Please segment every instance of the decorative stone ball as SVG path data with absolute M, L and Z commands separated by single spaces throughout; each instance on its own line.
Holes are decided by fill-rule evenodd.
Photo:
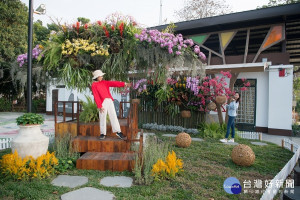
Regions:
M 184 132 L 179 133 L 176 137 L 176 142 L 177 146 L 185 148 L 185 147 L 189 147 L 191 143 L 192 140 L 191 139 L 190 135 Z
M 255 155 L 252 149 L 248 146 L 243 144 L 238 144 L 240 145 L 235 146 L 232 151 L 231 157 L 234 163 L 241 166 L 250 166 L 254 163 L 255 159 Z
M 207 106 L 208 109 L 211 110 L 215 110 L 217 108 L 215 103 L 214 102 L 210 102 Z

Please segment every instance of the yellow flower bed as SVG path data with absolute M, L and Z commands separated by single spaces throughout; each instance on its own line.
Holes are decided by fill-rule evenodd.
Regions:
M 72 42 L 70 40 L 66 40 L 65 43 L 62 44 L 62 54 L 65 55 L 74 55 L 76 56 L 79 52 L 80 51 L 84 51 L 88 53 L 92 51 L 91 56 L 101 55 L 99 56 L 108 56 L 109 54 L 108 50 L 106 47 L 105 49 L 103 45 L 98 46 L 95 42 L 91 43 L 89 43 L 89 40 L 79 39 L 73 39 Z
M 175 178 L 176 174 L 183 171 L 183 163 L 181 159 L 177 159 L 176 154 L 173 150 L 172 152 L 168 152 L 168 156 L 166 158 L 166 162 L 160 159 L 153 165 L 152 170 L 152 176 L 156 176 L 155 177 L 156 180 L 162 178 Z
M 24 179 L 37 178 L 42 179 L 40 178 L 45 178 L 49 176 L 55 172 L 55 166 L 58 165 L 58 159 L 55 157 L 54 152 L 52 153 L 47 152 L 46 154 L 42 155 L 36 159 L 30 156 L 28 156 L 23 159 L 18 155 L 17 150 L 13 153 L 4 155 L 0 161 L 0 169 L 1 173 L 7 176 L 11 176 L 13 179 L 17 179 L 19 180 Z

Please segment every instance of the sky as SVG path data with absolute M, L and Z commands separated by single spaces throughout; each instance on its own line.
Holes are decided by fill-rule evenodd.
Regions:
M 116 12 L 122 13 L 124 15 L 129 15 L 135 18 L 135 19 L 141 26 L 146 27 L 156 26 L 159 25 L 160 5 L 160 0 L 88 0 L 33 0 L 33 8 L 36 9 L 41 4 L 46 4 L 46 15 L 38 15 L 34 14 L 34 21 L 40 19 L 43 23 L 45 25 L 52 22 L 50 18 L 51 18 L 55 21 L 59 20 L 61 24 L 65 23 L 72 24 L 76 22 L 77 17 L 84 17 L 90 19 L 92 23 L 98 20 L 103 21 L 109 15 Z M 175 10 L 180 10 L 184 5 L 185 0 L 162 0 L 162 19 L 168 22 L 174 22 L 179 21 L 174 14 Z M 226 2 L 231 8 L 232 12 L 238 12 L 255 9 L 259 6 L 267 4 L 270 0 L 226 0 Z M 20 0 L 28 6 L 29 0 Z

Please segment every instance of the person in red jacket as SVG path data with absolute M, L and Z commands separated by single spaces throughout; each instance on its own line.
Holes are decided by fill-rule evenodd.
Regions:
M 126 139 L 121 131 L 119 122 L 116 113 L 115 108 L 113 103 L 114 99 L 113 99 L 109 88 L 112 87 L 124 87 L 124 86 L 128 87 L 132 84 L 118 81 L 110 81 L 102 80 L 105 73 L 104 74 L 101 70 L 97 70 L 93 72 L 93 80 L 97 79 L 96 80 L 92 85 L 92 91 L 97 107 L 99 111 L 100 125 L 100 139 L 105 139 L 106 133 L 106 117 L 108 112 L 113 132 L 116 132 L 116 134 L 119 138 L 124 139 Z

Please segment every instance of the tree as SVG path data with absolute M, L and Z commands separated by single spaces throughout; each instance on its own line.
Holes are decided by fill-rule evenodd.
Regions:
M 41 44 L 43 40 L 44 41 L 45 41 L 49 39 L 50 30 L 46 27 L 43 26 L 42 21 L 38 20 L 35 22 L 34 22 L 33 26 L 34 40 L 34 44 Z
M 223 2 L 224 1 L 214 0 L 187 0 L 183 8 L 177 11 L 175 11 L 175 15 L 177 16 L 179 20 L 183 21 L 184 20 L 189 20 L 202 18 L 226 14 L 231 12 L 231 10 L 228 5 Z
M 263 5 L 263 6 L 257 8 L 264 8 L 277 6 L 289 4 L 298 3 L 300 2 L 300 0 L 269 0 L 268 4 L 267 5 Z
M 81 24 L 86 24 L 90 22 L 90 19 L 88 19 L 83 17 L 79 17 L 78 16 L 77 21 L 83 23 Z
M 18 0 L 0 0 L 0 28 L 1 26 L 0 33 L 0 68 L 1 72 L 0 83 L 0 90 L 2 94 L 10 94 L 11 88 L 11 78 L 9 72 L 11 67 L 11 63 L 16 60 L 17 55 L 21 54 L 26 50 L 27 42 L 27 35 L 28 9 L 25 4 Z

